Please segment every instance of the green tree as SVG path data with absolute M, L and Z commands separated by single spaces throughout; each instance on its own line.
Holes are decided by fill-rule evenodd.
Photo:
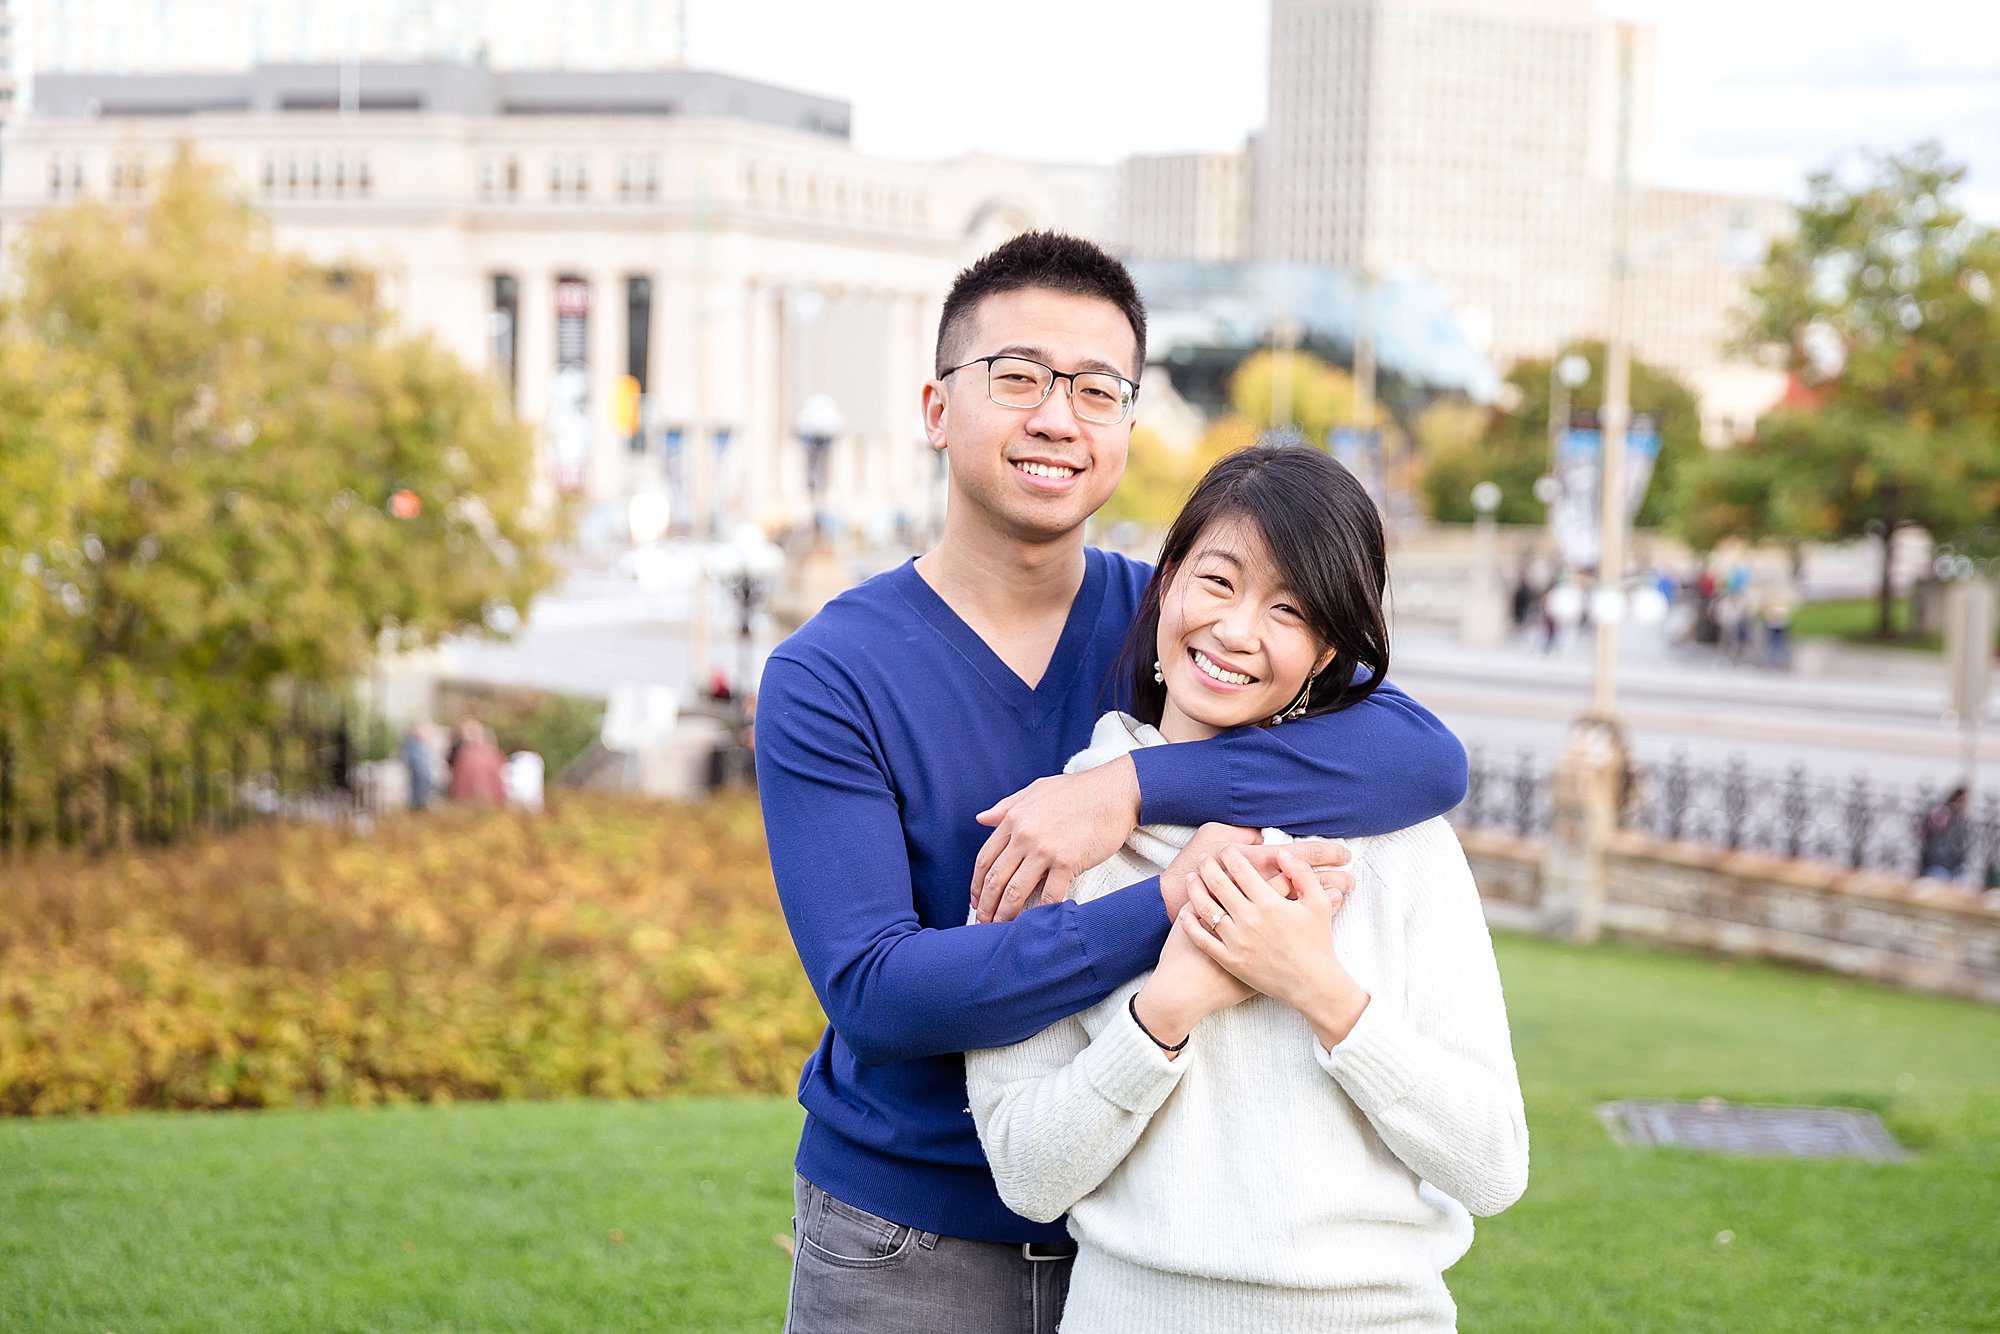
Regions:
M 1513 410 L 1491 414 L 1484 435 L 1473 436 L 1460 425 L 1453 431 L 1420 428 L 1418 437 L 1425 464 L 1424 486 L 1433 519 L 1442 522 L 1470 522 L 1475 517 L 1469 493 L 1478 482 L 1491 480 L 1501 488 L 1500 522 L 1537 525 L 1546 519 L 1545 507 L 1532 495 L 1535 480 L 1551 471 L 1551 361 L 1527 360 L 1517 363 L 1507 374 Z M 1631 368 L 1630 400 L 1634 413 L 1653 417 L 1661 437 L 1660 451 L 1635 521 L 1642 526 L 1657 526 L 1668 513 L 1680 471 L 1702 453 L 1698 404 L 1692 390 L 1669 372 L 1634 359 Z M 1596 412 L 1602 407 L 1606 348 L 1599 342 L 1587 342 L 1571 348 L 1589 362 L 1589 377 L 1571 395 L 1572 410 Z
M 101 483 L 40 506 L 70 532 L 26 538 L 67 556 L 53 608 L 44 596 L 30 618 L 9 601 L 4 642 L 21 641 L 0 663 L 0 713 L 25 715 L 97 743 L 199 720 L 240 722 L 274 713 L 286 688 L 338 690 L 366 668 L 381 643 L 415 646 L 481 623 L 502 603 L 520 610 L 551 577 L 546 538 L 529 511 L 532 438 L 499 404 L 490 383 L 431 342 L 398 334 L 369 297 L 365 275 L 335 273 L 278 250 L 252 210 L 228 191 L 219 172 L 183 152 L 144 205 L 123 209 L 92 202 L 45 215 L 15 237 L 15 291 L 0 319 L 0 476 L 62 472 Z M 44 366 L 61 371 L 54 386 L 38 396 L 20 384 Z M 421 510 L 397 516 L 391 498 L 406 490 Z M 16 430 L 17 400 L 40 426 Z
M 1902 529 L 1922 526 L 1939 541 L 1991 552 L 2000 541 L 2000 307 L 1993 298 L 2000 279 L 2000 234 L 1971 224 L 1951 198 L 1965 173 L 1929 144 L 1871 159 L 1864 179 L 1846 182 L 1830 169 L 1811 175 L 1794 234 L 1775 243 L 1753 282 L 1739 342 L 1779 363 L 1805 390 L 1795 402 L 1763 418 L 1750 445 L 1706 457 L 1688 474 L 1677 505 L 1676 527 L 1698 547 L 1730 535 L 1791 541 L 1848 541 L 1879 532 L 1884 538 L 1878 588 L 1878 635 L 1893 634 L 1893 546 Z
M 83 510 L 100 495 L 104 478 L 114 465 L 108 435 L 99 430 L 103 409 L 75 358 L 22 340 L 0 340 L 0 513 L 0 676 L 69 675 L 77 664 L 63 651 L 72 646 L 43 632 L 51 619 L 63 620 L 65 601 L 74 606 L 90 547 L 85 540 Z

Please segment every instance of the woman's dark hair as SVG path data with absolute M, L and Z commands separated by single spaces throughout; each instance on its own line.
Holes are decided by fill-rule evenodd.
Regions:
M 1240 520 L 1254 525 L 1264 540 L 1282 583 L 1290 589 L 1310 631 L 1336 655 L 1314 680 L 1305 711 L 1308 715 L 1337 711 L 1364 700 L 1387 675 L 1390 645 L 1383 600 L 1387 579 L 1384 529 L 1372 498 L 1348 470 L 1324 452 L 1297 442 L 1260 442 L 1221 459 L 1201 479 L 1166 535 L 1152 578 L 1144 591 L 1120 660 L 1129 670 L 1134 716 L 1157 726 L 1164 712 L 1165 686 L 1153 679 L 1162 596 L 1203 531 L 1218 521 Z

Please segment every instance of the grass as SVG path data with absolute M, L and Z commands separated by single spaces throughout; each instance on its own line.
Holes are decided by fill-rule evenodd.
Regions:
M 1909 599 L 1899 595 L 1892 604 L 1892 625 L 1895 637 L 1885 640 L 1878 638 L 1879 608 L 1876 598 L 1835 599 L 1805 603 L 1796 610 L 1792 622 L 1793 633 L 1799 638 L 1832 638 L 1859 645 L 1894 648 L 1933 653 L 1943 652 L 1943 636 L 1938 633 L 1913 633 L 1908 629 L 1911 615 Z M 1996 652 L 2000 652 L 2000 634 L 1996 634 Z
M 1612 946 L 1589 950 L 1512 936 L 1499 942 L 1534 1143 L 1532 1187 L 1514 1210 L 1481 1224 L 1472 1254 L 1448 1275 L 1468 1331 L 2000 1329 L 2000 1011 L 1801 972 Z M 800 1114 L 786 1098 L 488 1104 L 390 1110 L 146 1115 L 0 1123 L 0 1328 L 34 1330 L 775 1330 L 782 1319 L 787 1260 L 773 1239 L 788 1227 L 790 1158 Z M 1877 1109 L 1916 1156 L 1904 1165 L 1745 1160 L 1619 1148 L 1594 1118 L 1600 1100 L 1637 1095 L 1856 1105 Z
M 791 1214 L 789 1156 L 801 1116 L 787 1099 L 483 1104 L 363 1111 L 156 1114 L 0 1125 L 0 1328 L 11 1330 L 337 1331 L 342 1330 L 739 1330 L 780 1324 L 788 1261 L 774 1242 Z

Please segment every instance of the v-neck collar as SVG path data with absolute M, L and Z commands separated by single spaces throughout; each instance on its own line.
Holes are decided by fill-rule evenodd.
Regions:
M 1012 710 L 1035 721 L 1047 716 L 1066 694 L 1087 657 L 1085 649 L 1097 626 L 1106 582 L 1105 561 L 1100 551 L 1086 546 L 1084 578 L 1072 600 L 1061 635 L 1038 684 L 1032 688 L 958 614 L 917 572 L 913 558 L 895 572 L 895 586 L 910 606 L 922 616 Z

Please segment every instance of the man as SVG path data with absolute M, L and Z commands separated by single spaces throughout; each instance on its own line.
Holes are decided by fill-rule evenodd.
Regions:
M 1956 880 L 1962 875 L 1970 847 L 1969 797 L 1967 787 L 1960 784 L 1927 812 L 1920 822 L 1919 873 L 1925 878 Z
M 1141 819 L 1358 835 L 1405 827 L 1450 809 L 1464 796 L 1464 750 L 1432 717 L 1389 686 L 1345 712 L 1148 751 L 1081 774 L 1055 777 L 1104 709 L 1121 703 L 1114 665 L 1149 569 L 1084 545 L 1082 527 L 1120 481 L 1144 356 L 1145 312 L 1124 266 L 1083 240 L 1037 232 L 1006 243 L 959 275 L 941 313 L 935 377 L 922 390 L 926 432 L 950 465 L 945 531 L 936 549 L 837 598 L 771 656 L 759 696 L 758 771 L 774 873 L 799 954 L 831 1024 L 800 1079 L 807 1117 L 797 1158 L 795 1256 L 788 1325 L 793 1334 L 1055 1330 L 1074 1249 L 1061 1226 L 1029 1223 L 1000 1204 L 966 1105 L 962 1052 L 1012 1043 L 1090 1005 L 1155 962 L 1194 866 L 1221 845 L 1209 830 L 1163 875 L 1082 905 L 1058 901 L 1014 917 L 1036 887 L 1060 900 L 1070 877 L 1112 853 Z M 1318 844 L 1323 880 L 1345 888 L 1344 849 Z

